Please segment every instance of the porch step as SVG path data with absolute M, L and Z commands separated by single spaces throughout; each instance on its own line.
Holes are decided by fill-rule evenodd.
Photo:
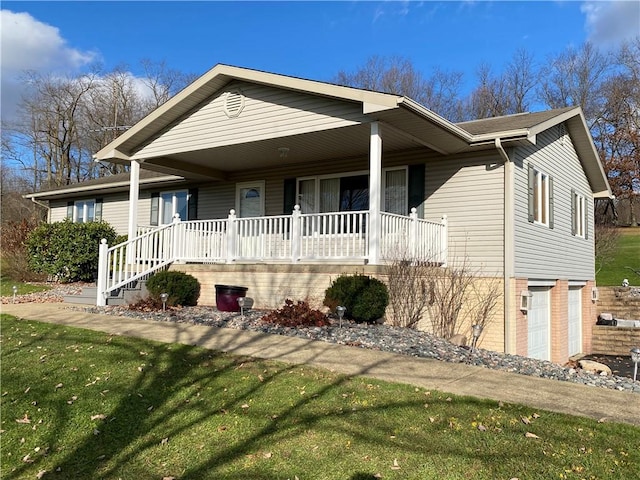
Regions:
M 135 285 L 127 288 L 122 288 L 112 292 L 106 300 L 106 305 L 123 305 L 135 302 L 147 296 L 148 292 L 145 281 L 137 281 Z M 96 305 L 97 291 L 97 287 L 84 287 L 80 294 L 63 296 L 64 303 L 69 303 L 91 305 Z

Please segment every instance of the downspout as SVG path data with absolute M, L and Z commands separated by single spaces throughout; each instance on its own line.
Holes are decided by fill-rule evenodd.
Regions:
M 35 198 L 31 197 L 31 199 L 33 203 L 46 209 L 47 213 L 47 223 L 50 223 L 50 215 L 51 209 L 48 204 L 45 204 L 36 200 Z
M 514 274 L 514 257 L 515 253 L 514 242 L 514 225 L 515 221 L 514 200 L 514 166 L 507 153 L 502 145 L 500 138 L 495 138 L 495 146 L 504 162 L 504 259 L 503 263 L 504 285 L 504 317 L 505 321 L 504 332 L 504 345 L 505 353 L 515 353 L 514 339 L 515 335 L 510 282 Z

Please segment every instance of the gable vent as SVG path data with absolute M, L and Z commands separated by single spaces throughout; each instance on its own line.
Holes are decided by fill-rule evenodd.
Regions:
M 226 115 L 230 118 L 238 117 L 244 107 L 244 97 L 241 91 L 238 88 L 237 90 L 233 90 L 226 93 L 224 104 L 224 111 Z

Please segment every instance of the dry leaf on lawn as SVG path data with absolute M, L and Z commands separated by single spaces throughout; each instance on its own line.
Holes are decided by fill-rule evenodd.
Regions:
M 19 423 L 23 424 L 27 424 L 31 423 L 30 419 L 28 418 L 28 414 L 25 413 L 24 417 L 20 419 L 16 419 L 16 422 Z
M 530 432 L 526 432 L 525 435 L 526 439 L 527 438 L 539 439 L 540 437 L 535 434 Z
M 96 414 L 98 415 L 93 415 L 91 416 L 91 420 L 102 420 L 106 419 L 106 415 L 102 414 Z

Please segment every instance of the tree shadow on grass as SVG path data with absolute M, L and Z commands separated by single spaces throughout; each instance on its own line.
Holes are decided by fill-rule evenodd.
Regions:
M 121 391 L 107 391 L 108 381 L 89 385 L 99 376 L 103 379 L 111 373 L 88 369 L 77 373 L 82 380 L 77 388 L 89 388 L 78 396 L 78 405 L 91 392 L 105 397 L 104 409 L 91 413 L 105 415 L 104 419 L 76 418 L 73 413 L 74 406 L 53 398 L 51 387 L 40 392 L 41 404 L 51 403 L 55 423 L 48 427 L 51 452 L 61 459 L 56 464 L 58 471 L 48 472 L 46 478 L 162 478 L 158 467 L 166 460 L 166 474 L 179 480 L 213 478 L 237 479 L 308 478 L 349 478 L 353 480 L 375 478 L 376 469 L 370 474 L 360 465 L 349 464 L 348 448 L 339 439 L 349 438 L 356 444 L 369 446 L 392 467 L 393 456 L 418 458 L 425 464 L 438 465 L 441 458 L 457 458 L 465 464 L 478 465 L 485 469 L 485 478 L 505 477 L 504 463 L 522 462 L 520 455 L 528 455 L 527 461 L 544 462 L 543 454 L 494 445 L 487 449 L 484 436 L 468 426 L 468 435 L 479 435 L 476 449 L 464 442 L 432 440 L 444 430 L 455 434 L 458 409 L 495 409 L 497 403 L 459 396 L 452 400 L 435 394 L 427 399 L 419 392 L 366 404 L 356 398 L 365 380 L 315 371 L 321 379 L 313 390 L 305 391 L 302 375 L 312 375 L 312 369 L 291 364 L 274 363 L 176 344 L 148 344 L 105 334 L 86 342 L 84 333 L 65 327 L 57 340 L 60 350 L 66 352 L 71 345 L 102 368 L 120 362 L 135 370 L 132 381 L 120 385 Z M 326 470 L 309 476 L 309 468 L 294 464 L 301 457 L 265 459 L 285 442 L 289 450 L 309 447 L 308 436 L 337 439 L 333 449 L 315 454 L 305 451 L 305 462 L 318 460 Z M 228 340 L 228 347 L 240 345 L 263 352 L 260 336 L 232 336 Z M 85 432 L 74 445 L 60 445 L 59 437 L 73 427 Z M 384 478 L 420 478 L 401 460 L 402 470 L 384 472 Z M 387 412 L 404 409 L 412 412 L 402 425 L 396 425 Z M 70 368 L 74 364 L 67 352 L 60 366 L 52 363 L 47 375 L 54 379 L 56 368 Z M 36 465 L 22 465 L 9 478 L 23 478 L 30 475 Z M 384 357 L 358 372 L 363 376 L 388 360 Z M 431 422 L 424 401 L 440 412 L 436 423 Z M 315 358 L 321 358 L 330 345 L 314 345 Z M 168 450 L 174 441 L 182 443 L 185 453 Z M 207 340 L 214 330 L 202 329 L 200 341 Z M 171 455 L 184 456 L 179 462 L 173 462 Z M 520 438 L 528 427 L 520 424 Z M 336 398 L 344 400 L 336 409 Z M 284 350 L 283 358 L 294 351 Z M 218 343 L 219 350 L 224 350 L 224 343 Z M 283 396 L 282 388 L 291 394 Z

